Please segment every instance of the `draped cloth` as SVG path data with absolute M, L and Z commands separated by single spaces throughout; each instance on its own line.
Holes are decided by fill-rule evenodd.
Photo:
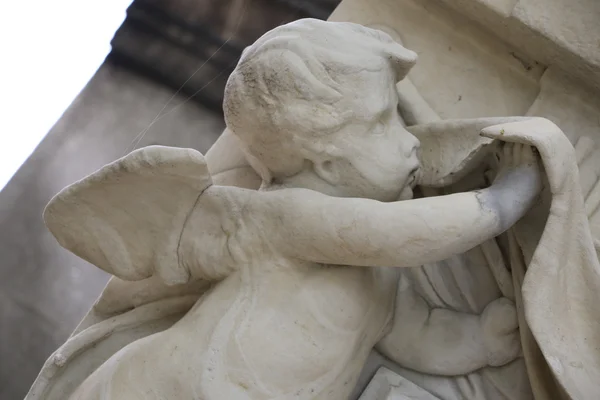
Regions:
M 566 136 L 551 121 L 535 118 L 527 121 L 488 128 L 484 132 L 506 140 L 530 144 L 538 149 L 545 169 L 550 197 L 547 218 L 543 227 L 539 226 L 541 209 L 533 210 L 511 230 L 511 268 L 515 285 L 522 289 L 515 294 L 520 315 L 520 328 L 527 369 L 535 397 L 541 399 L 555 399 L 559 398 L 588 399 L 597 398 L 600 393 L 600 307 L 598 300 L 600 293 L 600 266 L 584 203 L 575 151 Z
M 538 149 L 547 177 L 547 184 L 541 202 L 508 232 L 509 259 L 507 268 L 489 265 L 503 293 L 508 292 L 516 301 L 527 373 L 536 399 L 555 399 L 559 398 L 586 399 L 596 398 L 600 392 L 600 307 L 595 300 L 600 298 L 600 267 L 588 221 L 578 175 L 577 159 L 573 147 L 559 128 L 546 119 L 515 117 L 440 121 L 408 128 L 422 141 L 423 184 L 438 187 L 450 185 L 478 169 L 500 141 L 512 141 L 530 144 Z M 70 339 L 48 359 L 26 399 L 64 399 L 94 370 L 117 351 L 135 340 L 166 329 L 183 316 L 210 285 L 203 281 L 167 287 L 156 277 L 128 283 L 113 277 L 97 302 Z M 250 187 L 256 186 L 257 181 L 250 168 L 233 149 L 235 140 L 226 132 L 211 151 L 220 156 L 231 150 L 232 157 L 206 157 L 214 182 L 228 184 Z M 153 177 L 155 185 L 161 185 L 159 170 Z M 482 129 L 487 138 L 479 134 Z

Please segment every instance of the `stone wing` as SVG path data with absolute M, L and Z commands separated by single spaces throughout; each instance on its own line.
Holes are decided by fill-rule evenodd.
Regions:
M 44 211 L 44 219 L 47 227 L 64 248 L 107 272 L 125 280 L 139 280 L 157 275 L 167 284 L 186 283 L 190 274 L 178 261 L 178 248 L 179 238 L 188 215 L 201 194 L 212 182 L 203 155 L 195 150 L 156 146 L 150 146 L 133 152 L 63 190 L 52 199 Z

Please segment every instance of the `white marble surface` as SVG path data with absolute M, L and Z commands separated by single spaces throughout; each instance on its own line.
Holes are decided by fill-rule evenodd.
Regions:
M 358 400 L 440 400 L 400 375 L 382 366 L 376 373 Z
M 434 168 L 420 169 L 419 153 L 432 153 L 444 172 L 441 162 L 453 158 L 472 156 L 440 147 L 420 148 L 420 140 L 405 129 L 398 107 L 397 81 L 403 79 L 417 57 L 383 33 L 354 24 L 301 20 L 269 32 L 247 51 L 230 78 L 225 95 L 225 120 L 263 180 L 259 191 L 212 185 L 209 169 L 200 152 L 156 146 L 138 150 L 65 189 L 51 201 L 44 213 L 46 224 L 62 246 L 118 278 L 134 282 L 155 277 L 168 286 L 197 281 L 221 281 L 179 322 L 162 333 L 132 342 L 104 362 L 87 379 L 83 367 L 70 377 L 71 398 L 127 398 L 149 390 L 161 397 L 252 398 L 347 398 L 369 353 L 387 330 L 392 329 L 393 339 L 382 346 L 391 353 L 399 351 L 411 365 L 426 372 L 450 375 L 472 372 L 487 365 L 498 366 L 512 362 L 520 353 L 515 306 L 508 298 L 491 303 L 480 316 L 448 310 L 434 313 L 424 302 L 420 308 L 412 307 L 418 295 L 406 295 L 404 308 L 393 306 L 399 267 L 414 267 L 461 253 L 507 230 L 531 207 L 541 188 L 541 173 L 531 146 L 505 144 L 497 177 L 489 189 L 414 201 L 412 189 L 421 180 L 433 181 Z M 110 319 L 80 332 L 50 359 L 49 371 L 60 369 L 74 357 L 76 349 L 97 344 L 100 326 L 111 325 Z M 431 322 L 422 344 L 409 345 L 427 317 Z M 422 142 L 436 146 L 428 137 L 443 126 L 421 131 Z M 447 329 L 458 329 L 455 343 L 448 342 Z M 44 395 L 38 384 L 32 389 L 31 398 Z M 411 285 L 400 284 L 401 298 Z M 474 129 L 475 149 L 482 140 Z M 159 384 L 164 378 L 176 384 Z
M 382 35 L 347 25 L 326 25 L 305 21 L 266 36 L 248 50 L 229 83 L 225 106 L 228 129 L 206 156 L 155 148 L 131 155 L 57 197 L 49 210 L 50 226 L 63 245 L 120 278 L 137 279 L 153 276 L 152 281 L 132 285 L 115 278 L 66 348 L 98 348 L 98 334 L 139 321 L 144 332 L 101 340 L 105 349 L 124 348 L 114 356 L 107 350 L 76 362 L 59 349 L 28 398 L 60 398 L 83 382 L 73 398 L 113 398 L 151 388 L 171 398 L 199 395 L 208 398 L 355 398 L 383 360 L 371 357 L 358 377 L 372 347 L 387 333 L 378 347 L 391 358 L 390 369 L 440 399 L 557 398 L 587 398 L 597 391 L 599 363 L 596 294 L 600 288 L 593 224 L 600 196 L 595 188 L 600 171 L 594 159 L 598 122 L 593 118 L 597 96 L 593 89 L 582 89 L 580 69 L 589 62 L 553 62 L 525 45 L 515 50 L 469 18 L 506 18 L 524 2 L 480 3 L 461 14 L 461 1 L 453 11 L 434 1 L 345 0 L 331 18 L 380 27 L 420 56 L 414 69 L 415 55 Z M 198 190 L 190 176 L 207 176 L 209 170 L 215 184 L 204 191 L 183 230 L 165 226 L 167 241 L 153 242 L 157 237 L 132 236 L 134 221 L 144 218 L 144 209 L 135 208 L 130 222 L 109 216 L 117 203 L 126 211 L 136 206 L 119 193 L 119 183 L 129 178 L 149 210 L 182 216 L 190 211 L 190 195 L 167 202 L 167 193 Z M 188 280 L 225 278 L 179 322 L 158 335 L 135 341 L 152 331 L 163 331 L 206 286 L 168 289 L 160 282 L 182 283 Z M 426 196 L 460 192 L 449 196 L 394 202 L 412 197 L 415 137 L 420 138 L 419 160 L 423 165 L 415 180 L 438 188 L 422 190 Z M 526 213 L 540 190 L 531 145 L 539 149 L 547 179 L 539 203 Z M 522 143 L 505 145 L 498 164 L 492 154 L 496 147 L 476 136 L 481 129 L 495 140 Z M 504 117 L 513 115 L 544 116 L 565 129 L 566 136 L 551 122 L 540 118 L 453 121 L 448 118 Z M 112 207 L 105 207 L 94 191 L 108 182 L 107 193 L 115 193 Z M 392 307 L 396 271 L 383 266 L 413 266 L 402 270 L 396 305 Z M 283 274 L 258 255 L 265 253 L 290 268 Z M 164 245 L 183 232 L 177 258 Z M 158 218 L 145 218 L 146 233 L 166 225 Z M 329 267 L 322 272 L 320 264 L 375 266 L 379 269 Z M 111 228 L 118 232 L 119 241 L 99 241 Z M 186 369 L 203 378 L 186 387 Z M 135 371 L 134 384 L 126 386 L 123 371 Z M 165 263 L 147 262 L 151 249 L 161 249 L 156 256 Z M 262 189 L 257 192 L 217 186 L 221 184 Z M 368 198 L 392 203 L 365 202 L 341 198 Z M 394 389 L 393 398 L 408 397 L 408 392 Z M 326 195 L 310 195 L 295 188 L 308 188 Z M 320 278 L 309 283 L 304 267 Z M 194 337 L 195 358 L 189 356 L 190 337 Z M 308 341 L 326 352 L 308 352 Z M 480 192 L 469 192 L 491 181 L 492 186 Z M 148 360 L 159 360 L 147 374 Z M 383 53 L 394 74 L 379 59 Z M 309 296 L 296 302 L 295 292 Z M 312 215 L 311 204 L 318 205 L 319 213 Z M 240 264 L 256 266 L 245 273 Z M 525 213 L 525 222 L 512 226 Z M 287 356 L 265 356 L 269 351 Z M 393 110 L 379 115 L 377 108 Z M 293 226 L 291 233 L 278 227 Z M 87 368 L 72 369 L 79 362 Z

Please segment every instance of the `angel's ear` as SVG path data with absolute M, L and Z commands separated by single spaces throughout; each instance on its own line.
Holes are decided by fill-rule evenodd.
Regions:
M 178 262 L 178 243 L 186 220 L 201 193 L 212 184 L 203 155 L 194 150 L 156 146 L 151 146 L 136 151 L 104 167 L 95 173 L 64 189 L 50 201 L 44 212 L 45 224 L 61 245 L 78 256 L 109 273 L 126 280 L 139 280 L 158 274 L 167 284 L 183 283 L 189 281 L 189 271 Z

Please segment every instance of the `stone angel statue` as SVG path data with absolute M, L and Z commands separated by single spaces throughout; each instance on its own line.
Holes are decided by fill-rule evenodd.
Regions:
M 528 118 L 490 118 L 457 123 L 440 122 L 408 128 L 398 111 L 399 101 L 396 85 L 416 62 L 416 56 L 385 33 L 355 24 L 302 20 L 274 29 L 245 50 L 226 87 L 224 110 L 230 140 L 234 140 L 261 181 L 259 190 L 219 184 L 206 159 L 198 151 L 155 146 L 139 149 L 58 193 L 43 213 L 47 225 L 62 246 L 119 279 L 115 285 L 131 283 L 132 299 L 112 306 L 113 315 L 89 322 L 49 359 L 27 399 L 348 399 L 372 348 L 380 345 L 409 368 L 423 373 L 452 376 L 512 363 L 522 353 L 517 310 L 512 300 L 502 297 L 490 302 L 480 314 L 416 307 L 399 307 L 406 286 L 402 271 L 463 253 L 506 231 L 524 216 L 540 196 L 545 180 L 538 149 L 548 170 L 544 133 L 560 139 L 561 131 L 548 121 Z M 485 189 L 413 199 L 416 186 L 441 186 L 459 180 L 496 153 L 499 170 Z

